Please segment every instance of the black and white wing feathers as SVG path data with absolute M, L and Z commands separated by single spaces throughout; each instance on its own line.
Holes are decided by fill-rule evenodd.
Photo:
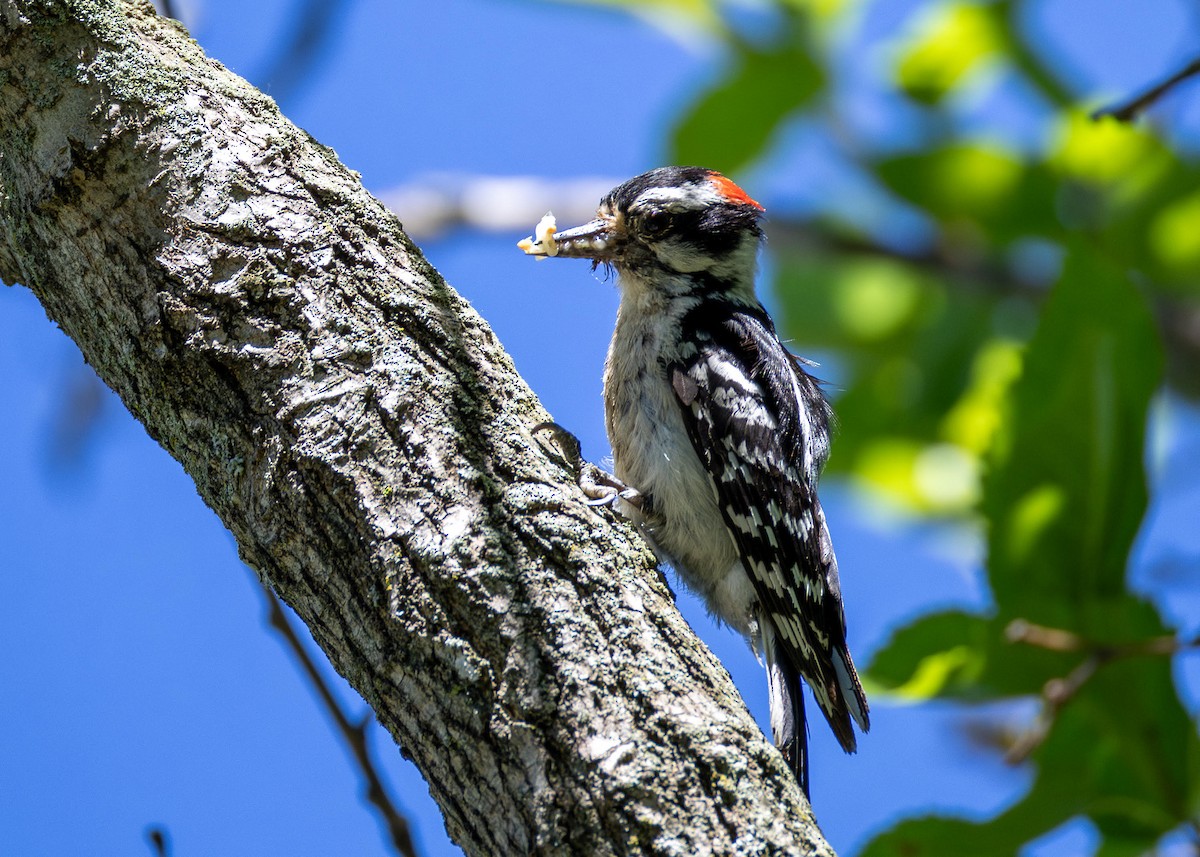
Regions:
M 758 597 L 760 613 L 774 626 L 777 647 L 809 684 L 818 703 L 843 747 L 851 752 L 857 747 L 851 717 L 866 731 L 869 725 L 868 707 L 845 642 L 845 623 L 836 561 L 815 486 L 827 455 L 830 412 L 818 385 L 780 343 L 770 319 L 760 307 L 725 305 L 720 312 L 696 311 L 685 319 L 684 340 L 699 344 L 695 352 L 667 368 L 691 442 L 710 475 L 719 506 Z

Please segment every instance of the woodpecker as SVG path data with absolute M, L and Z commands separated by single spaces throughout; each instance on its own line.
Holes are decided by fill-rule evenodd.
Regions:
M 621 302 L 603 376 L 606 425 L 613 453 L 614 473 L 580 479 L 586 491 L 597 502 L 610 503 L 634 521 L 662 559 L 704 600 L 712 616 L 744 635 L 767 665 L 772 735 L 807 796 L 809 789 L 806 722 L 799 678 L 803 678 L 844 750 L 857 749 L 852 719 L 864 733 L 869 729 L 868 705 L 848 649 L 837 564 L 816 485 L 828 455 L 832 413 L 818 382 L 784 346 L 754 290 L 764 208 L 726 176 L 701 167 L 663 167 L 640 175 L 611 190 L 601 201 L 594 221 L 555 234 L 545 223 L 519 246 L 533 255 L 588 259 L 616 270 Z

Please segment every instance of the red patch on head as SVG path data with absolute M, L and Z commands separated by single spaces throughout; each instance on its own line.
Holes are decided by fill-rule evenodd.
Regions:
M 710 174 L 710 182 L 720 195 L 729 202 L 739 204 L 748 204 L 760 210 L 765 210 L 762 205 L 753 199 L 741 188 L 730 179 L 719 173 Z

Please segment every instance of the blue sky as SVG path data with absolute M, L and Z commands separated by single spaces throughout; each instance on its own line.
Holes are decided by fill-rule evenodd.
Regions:
M 165 825 L 179 854 L 387 854 L 343 751 L 289 658 L 264 625 L 262 599 L 228 532 L 199 499 L 183 471 L 106 392 L 94 429 L 76 455 L 64 457 L 56 437 L 72 391 L 85 390 L 83 359 L 23 288 L 0 288 L 0 440 L 7 452 L 0 460 L 0 652 L 0 853 L 26 855 L 138 853 L 148 824 Z M 632 18 L 587 7 L 532 2 L 460 0 L 431 4 L 362 0 L 346 4 L 331 53 L 282 109 L 381 192 L 433 173 L 627 177 L 662 162 L 664 133 L 687 100 L 721 72 L 722 55 L 711 43 L 681 41 Z M 605 454 L 599 375 L 618 296 L 580 263 L 533 265 L 513 248 L 520 236 L 461 233 L 425 244 L 428 257 L 492 324 L 526 378 L 558 420 L 577 432 L 593 459 Z M 1030 772 L 1006 769 L 967 746 L 949 706 L 914 708 L 875 701 L 872 730 L 856 757 L 844 757 L 821 722 L 812 727 L 814 804 L 823 829 L 837 850 L 847 853 L 898 814 L 940 809 L 986 816 L 1022 792 Z M 861 663 L 899 624 L 931 606 L 983 605 L 975 552 L 959 535 L 906 525 L 841 485 L 824 490 L 843 572 L 851 645 Z M 1033 4 L 1029 23 L 1069 65 L 1080 89 L 1102 96 L 1127 91 L 1175 70 L 1198 32 L 1182 1 L 1052 0 Z M 232 0 L 201 0 L 194 36 L 215 57 L 254 80 L 289 27 L 290 3 L 259 2 L 252 15 Z M 769 165 L 745 178 L 749 191 L 770 206 L 843 181 L 814 149 L 791 150 L 787 133 Z M 423 782 L 382 731 L 375 732 L 380 759 L 426 856 L 455 854 Z M 1142 543 L 1143 563 L 1200 552 L 1194 524 L 1200 493 L 1167 475 L 1165 495 Z M 681 593 L 683 612 L 725 662 L 760 721 L 766 708 L 762 670 L 742 642 L 710 624 L 696 603 Z M 1150 457 L 1161 474 L 1200 451 L 1200 419 L 1174 402 Z M 877 47 L 923 4 L 914 0 L 872 3 L 858 38 Z M 1086 826 L 1074 826 L 1043 846 L 1043 854 L 1089 853 Z M 1187 128 L 1200 121 L 1195 98 L 1172 101 L 1172 117 Z M 864 95 L 858 110 L 871 127 L 887 128 L 887 117 Z M 981 104 L 972 122 L 1002 122 L 1002 100 Z M 1200 678 L 1195 656 L 1179 671 L 1194 700 Z M 1168 605 L 1178 619 L 1198 612 L 1182 595 Z M 341 686 L 347 704 L 362 710 L 356 693 Z

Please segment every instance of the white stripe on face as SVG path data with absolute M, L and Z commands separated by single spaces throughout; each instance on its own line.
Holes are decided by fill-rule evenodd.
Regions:
M 679 187 L 662 187 L 650 188 L 638 196 L 631 205 L 632 209 L 656 207 L 675 212 L 698 210 L 725 201 L 710 182 L 697 183 Z

